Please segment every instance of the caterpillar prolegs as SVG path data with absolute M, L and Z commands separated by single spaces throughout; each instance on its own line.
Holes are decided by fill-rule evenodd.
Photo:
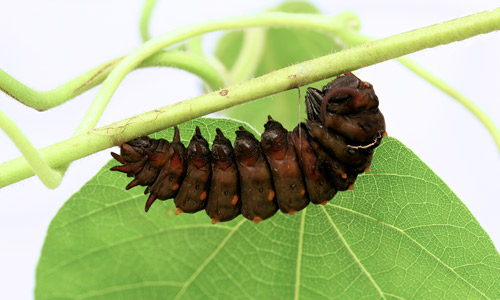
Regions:
M 187 148 L 180 141 L 179 131 L 176 126 L 172 143 L 163 139 L 156 140 L 146 137 L 141 137 L 121 145 L 121 154 L 111 153 L 122 165 L 110 169 L 123 172 L 134 179 L 127 185 L 126 190 L 138 185 L 147 186 L 144 194 L 149 194 L 145 208 L 147 212 L 156 199 L 164 200 L 174 198 L 178 213 L 194 213 L 204 209 L 213 223 L 229 221 L 241 214 L 246 218 L 257 223 L 274 215 L 278 209 L 284 213 L 293 214 L 305 208 L 310 202 L 314 204 L 325 204 L 334 197 L 337 192 L 352 189 L 358 174 L 369 170 L 374 149 L 380 144 L 382 137 L 386 136 L 384 118 L 378 108 L 379 102 L 371 84 L 362 81 L 350 72 L 325 85 L 322 89 L 308 88 L 305 99 L 307 115 L 306 123 L 300 123 L 291 133 L 269 116 L 260 142 L 248 131 L 241 127 L 235 132 L 237 136 L 233 147 L 220 129 L 216 129 L 216 136 L 211 149 L 198 127 Z

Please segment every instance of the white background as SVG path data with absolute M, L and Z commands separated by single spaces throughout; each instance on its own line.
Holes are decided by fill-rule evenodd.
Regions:
M 386 119 L 389 134 L 403 141 L 439 175 L 465 203 L 498 246 L 500 242 L 499 216 L 500 156 L 487 132 L 473 116 L 454 101 L 413 74 L 396 62 L 391 61 L 363 69 L 358 73 L 361 78 L 374 84 Z M 130 52 L 140 45 L 138 22 L 142 1 L 79 0 L 65 1 L 12 1 L 0 0 L 0 67 L 22 82 L 38 90 L 49 90 L 104 62 Z M 108 150 L 74 162 L 59 188 L 52 190 L 45 188 L 35 177 L 0 189 L 0 299 L 31 299 L 34 285 L 35 268 L 49 223 L 61 205 L 110 159 Z M 500 125 L 499 69 L 500 33 L 493 33 L 457 43 L 419 52 L 411 56 L 472 99 Z M 317 5 L 328 15 L 349 9 L 358 13 L 362 21 L 362 32 L 380 38 L 447 20 L 494 8 L 499 1 L 348 1 L 316 0 Z M 160 68 L 135 71 L 129 75 L 114 95 L 98 126 L 104 125 L 175 102 L 200 95 L 199 80 L 186 72 Z M 43 147 L 70 138 L 99 88 L 95 88 L 61 106 L 42 113 L 26 107 L 0 92 L 0 108 L 14 120 L 37 147 Z M 151 24 L 152 37 L 184 25 L 205 20 L 256 12 L 279 2 L 258 0 L 248 1 L 173 1 L 159 0 Z M 19 156 L 19 152 L 4 133 L 0 132 L 0 163 Z

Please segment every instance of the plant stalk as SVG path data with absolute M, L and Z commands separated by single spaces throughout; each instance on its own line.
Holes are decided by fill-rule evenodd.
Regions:
M 400 34 L 287 67 L 254 79 L 214 92 L 158 109 L 93 130 L 40 150 L 43 157 L 52 168 L 62 167 L 75 160 L 141 136 L 155 132 L 207 114 L 215 112 L 253 100 L 305 85 L 337 75 L 425 49 L 461 40 L 500 29 L 500 8 L 489 12 L 485 12 Z M 0 187 L 8 185 L 33 175 L 32 171 L 25 159 L 20 157 L 0 165 Z M 127 57 L 112 72 L 118 72 L 111 78 L 119 79 L 122 73 L 134 68 L 134 58 Z M 109 92 L 112 86 L 108 86 L 104 90 Z
M 39 111 L 44 111 L 60 105 L 94 87 L 98 85 L 104 81 L 113 69 L 124 57 L 119 57 L 98 66 L 71 80 L 54 89 L 47 91 L 38 91 L 29 87 L 17 80 L 1 69 L 0 70 L 0 90 L 4 92 L 20 102 Z M 142 62 L 137 68 L 156 67 L 173 67 L 185 70 L 198 76 L 202 79 L 213 89 L 218 89 L 225 85 L 225 81 L 219 74 L 218 70 L 214 68 L 210 62 L 205 58 L 180 51 L 160 51 Z

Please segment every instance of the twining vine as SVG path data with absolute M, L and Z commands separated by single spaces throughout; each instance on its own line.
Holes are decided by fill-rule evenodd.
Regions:
M 305 85 L 349 71 L 354 70 L 421 50 L 461 40 L 500 29 L 500 8 L 492 11 L 480 13 L 375 41 L 357 32 L 358 19 L 353 13 L 344 13 L 331 17 L 319 15 L 271 12 L 204 22 L 186 26 L 149 40 L 148 27 L 141 25 L 141 34 L 146 42 L 129 55 L 113 60 L 94 69 L 49 92 L 34 91 L 0 69 L 0 89 L 26 105 L 42 111 L 61 104 L 102 82 L 102 86 L 91 107 L 72 138 L 37 151 L 26 138 L 22 143 L 16 143 L 26 157 L 17 158 L 0 165 L 0 188 L 31 176 L 50 177 L 42 180 L 50 187 L 57 187 L 62 177 L 44 169 L 48 167 L 64 171 L 68 164 L 75 160 L 143 135 L 149 134 L 201 116 L 253 100 Z M 283 27 L 281 26 L 311 29 L 331 33 L 352 48 L 294 65 L 245 82 L 236 84 L 218 91 L 149 112 L 96 129 L 94 128 L 115 90 L 128 73 L 139 67 L 163 65 L 189 69 L 201 77 L 214 89 L 226 85 L 229 81 L 218 63 L 200 56 L 190 65 L 193 55 L 181 52 L 161 52 L 167 47 L 213 31 L 259 27 Z M 461 102 L 483 122 L 492 135 L 500 150 L 500 134 L 493 122 L 469 100 L 410 60 L 402 57 L 403 64 Z M 0 127 L 10 136 L 23 134 L 4 114 Z M 149 20 L 155 1 L 146 1 L 150 5 L 143 10 L 142 25 Z

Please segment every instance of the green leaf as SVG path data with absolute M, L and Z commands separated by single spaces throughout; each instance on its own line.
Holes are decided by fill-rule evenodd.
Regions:
M 260 76 L 285 67 L 331 53 L 341 49 L 339 45 L 335 43 L 331 35 L 309 30 L 290 28 L 272 28 L 267 30 L 265 50 L 260 61 L 254 77 Z M 275 120 L 284 120 L 283 125 L 288 128 L 292 128 L 305 114 L 300 115 L 298 111 L 305 112 L 304 105 L 301 101 L 297 90 L 292 90 L 272 96 L 264 98 L 224 111 L 225 115 L 237 119 L 242 119 L 257 128 L 261 128 L 263 120 L 267 120 L 267 115 L 271 114 Z M 221 37 L 216 47 L 215 56 L 230 70 L 242 48 L 243 31 L 233 31 Z M 299 1 L 286 2 L 271 11 L 306 13 L 320 13 L 311 3 Z M 315 87 L 320 88 L 329 81 L 316 82 Z M 306 88 L 301 89 L 301 95 L 305 95 Z M 299 105 L 303 106 L 300 110 Z
M 109 163 L 62 207 L 50 225 L 37 270 L 35 296 L 39 299 L 330 299 L 482 299 L 500 299 L 500 257 L 488 236 L 464 205 L 434 173 L 407 148 L 393 138 L 386 138 L 375 154 L 371 171 L 360 175 L 353 191 L 340 192 L 327 206 L 311 205 L 294 216 L 279 214 L 257 225 L 240 217 L 230 222 L 213 225 L 204 213 L 175 215 L 172 201 L 154 203 L 149 213 L 143 212 L 146 198 L 141 188 L 123 189 L 130 179 L 108 169 L 117 162 Z M 181 125 L 181 135 L 186 143 L 194 131 L 194 126 L 199 125 L 209 141 L 214 138 L 215 127 L 220 127 L 229 138 L 234 139 L 234 130 L 243 123 L 225 119 L 199 119 Z M 172 129 L 155 136 L 171 139 Z

